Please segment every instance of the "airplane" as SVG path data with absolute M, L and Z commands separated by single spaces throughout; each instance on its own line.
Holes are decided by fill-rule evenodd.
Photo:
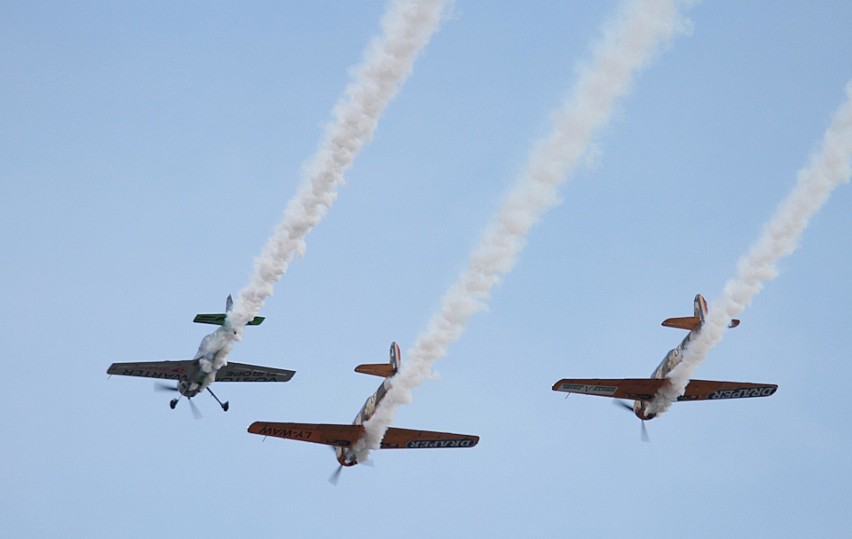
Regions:
M 108 375 L 121 375 L 173 380 L 178 381 L 176 386 L 164 386 L 162 388 L 178 392 L 179 396 L 170 401 L 170 407 L 174 409 L 182 395 L 190 399 L 206 389 L 219 404 L 223 411 L 229 411 L 229 401 L 223 403 L 212 391 L 209 386 L 215 381 L 224 382 L 288 382 L 296 371 L 231 362 L 227 362 L 227 355 L 238 330 L 232 327 L 228 315 L 233 307 L 233 298 L 229 295 L 226 301 L 226 312 L 213 314 L 197 314 L 193 321 L 199 323 L 219 325 L 217 329 L 203 338 L 195 355 L 191 360 L 114 363 L 107 370 Z M 247 325 L 259 325 L 264 321 L 265 317 L 254 317 Z M 197 414 L 191 399 L 192 411 Z
M 670 318 L 662 322 L 663 326 L 688 330 L 690 332 L 677 347 L 669 351 L 649 378 L 629 379 L 564 379 L 557 382 L 552 386 L 553 391 L 603 396 L 618 399 L 634 400 L 632 407 L 622 402 L 623 407 L 630 408 L 643 423 L 643 440 L 647 438 L 644 422 L 657 416 L 656 412 L 650 409 L 650 404 L 660 388 L 669 383 L 667 378 L 670 372 L 682 361 L 684 348 L 696 337 L 703 326 L 708 309 L 707 303 L 702 294 L 697 294 L 694 300 L 694 315 L 690 317 Z M 684 394 L 677 401 L 714 400 L 737 398 L 768 397 L 775 393 L 778 386 L 774 384 L 750 383 L 699 380 L 693 379 L 687 385 Z M 736 328 L 741 321 L 733 319 L 728 328 Z
M 391 386 L 393 378 L 397 373 L 401 364 L 401 353 L 397 343 L 393 342 L 390 347 L 390 359 L 388 363 L 372 364 L 363 364 L 356 367 L 355 372 L 382 377 L 383 381 L 374 394 L 369 397 L 350 425 L 265 422 L 254 422 L 248 428 L 249 433 L 328 445 L 334 448 L 336 458 L 340 465 L 329 481 L 335 484 L 342 467 L 350 467 L 363 462 L 355 448 L 356 444 L 366 434 L 363 424 L 373 416 L 377 407 Z M 477 445 L 479 436 L 388 427 L 380 445 L 380 449 L 445 448 L 468 448 Z

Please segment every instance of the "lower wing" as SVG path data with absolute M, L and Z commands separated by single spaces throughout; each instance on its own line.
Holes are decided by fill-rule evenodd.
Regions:
M 134 362 L 128 363 L 114 363 L 107 369 L 107 374 L 176 380 L 186 380 L 187 376 L 194 370 L 195 360 L 178 360 L 173 361 Z
M 248 427 L 248 432 L 265 436 L 270 436 L 348 448 L 361 438 L 365 431 L 362 425 L 309 424 L 293 423 L 256 422 Z M 470 447 L 477 445 L 480 437 L 460 434 L 405 429 L 389 427 L 381 443 L 381 449 L 432 448 Z
M 216 372 L 216 381 L 221 382 L 286 382 L 290 380 L 295 373 L 295 371 L 270 367 L 259 366 L 239 363 L 230 362 Z
M 660 388 L 669 383 L 667 379 L 562 379 L 551 387 L 555 391 L 593 395 L 632 400 L 652 400 Z M 711 400 L 770 396 L 776 392 L 778 386 L 774 384 L 697 380 L 691 380 L 687 386 L 684 395 L 678 398 L 678 401 Z

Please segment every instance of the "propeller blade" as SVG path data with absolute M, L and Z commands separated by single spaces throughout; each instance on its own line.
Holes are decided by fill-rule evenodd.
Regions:
M 342 464 L 338 466 L 338 467 L 329 478 L 329 482 L 333 485 L 336 486 L 338 482 L 340 475 L 341 472 L 343 468 Z
M 648 434 L 647 428 L 645 424 L 645 420 L 641 420 L 641 440 L 644 442 L 650 442 L 650 438 Z M 622 407 L 632 413 L 635 413 L 633 406 L 623 401 L 617 399 L 612 401 L 614 405 Z
M 615 399 L 612 401 L 614 405 L 619 406 L 620 406 L 631 412 L 634 412 L 633 406 L 625 402 L 620 400 Z
M 189 404 L 193 415 L 196 420 L 201 419 L 202 417 L 200 410 L 198 409 L 196 405 L 192 400 L 188 398 Z
M 173 386 L 166 384 L 162 382 L 155 382 L 154 387 L 156 392 L 157 391 L 171 391 L 175 392 L 179 390 L 178 389 L 177 386 Z

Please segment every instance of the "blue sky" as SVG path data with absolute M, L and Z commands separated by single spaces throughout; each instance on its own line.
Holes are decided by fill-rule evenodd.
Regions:
M 693 32 L 675 39 L 642 74 L 597 142 L 593 157 L 562 189 L 564 201 L 534 228 L 518 264 L 437 369 L 441 379 L 426 382 L 397 416 L 396 426 L 479 434 L 475 450 L 375 452 L 375 466 L 345 470 L 337 488 L 325 481 L 337 464 L 325 447 L 247 435 L 244 429 L 254 420 L 348 423 L 379 381 L 352 372 L 357 363 L 384 361 L 391 339 L 406 350 L 434 312 L 548 123 L 617 3 L 538 2 L 531 6 L 458 1 L 380 122 L 374 141 L 358 156 L 334 207 L 307 239 L 307 255 L 295 261 L 264 308 L 265 324 L 247 330 L 231 359 L 295 369 L 293 381 L 278 385 L 220 384 L 213 389 L 232 406 L 224 415 L 210 398 L 196 401 L 205 417 L 197 422 L 185 407 L 172 411 L 150 381 L 104 375 L 110 362 L 190 358 L 208 328 L 190 323 L 195 313 L 222 310 L 226 294 L 242 290 L 259 252 L 300 183 L 300 168 L 315 150 L 332 107 L 371 36 L 377 34 L 385 2 L 223 3 L 4 3 L 0 10 L 0 144 L 2 276 L 7 284 L 2 322 L 11 335 L 0 417 L 0 536 L 166 537 L 190 534 L 276 536 L 470 535 L 673 535 L 841 536 L 848 530 L 852 443 L 843 384 L 851 370 L 843 352 L 852 291 L 844 285 L 852 264 L 852 192 L 841 186 L 805 231 L 800 249 L 780 264 L 781 276 L 769 283 L 697 373 L 700 378 L 778 383 L 779 391 L 766 400 L 679 404 L 648 425 L 653 443 L 640 443 L 638 420 L 598 398 L 555 394 L 549 387 L 561 377 L 645 377 L 683 334 L 659 325 L 665 317 L 690 315 L 695 292 L 712 301 L 816 147 L 852 75 L 852 7 L 845 3 L 707 2 L 688 10 Z

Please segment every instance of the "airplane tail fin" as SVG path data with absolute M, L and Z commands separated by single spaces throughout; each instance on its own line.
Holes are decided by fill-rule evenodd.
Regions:
M 669 318 L 663 321 L 662 326 L 684 329 L 691 331 L 698 329 L 705 323 L 705 318 L 708 312 L 708 306 L 706 300 L 701 294 L 696 294 L 694 301 L 694 316 L 689 317 Z M 733 319 L 728 327 L 732 328 L 737 327 L 741 321 Z
M 390 347 L 390 358 L 388 363 L 372 364 L 361 364 L 356 367 L 354 371 L 364 374 L 378 376 L 387 378 L 395 375 L 398 371 L 401 364 L 401 356 L 400 349 L 397 343 L 393 342 Z
M 226 302 L 226 313 L 197 314 L 192 322 L 217 325 L 224 325 L 228 314 L 233 310 L 233 300 L 231 295 L 228 295 Z M 265 319 L 265 317 L 255 317 L 245 325 L 260 325 Z

